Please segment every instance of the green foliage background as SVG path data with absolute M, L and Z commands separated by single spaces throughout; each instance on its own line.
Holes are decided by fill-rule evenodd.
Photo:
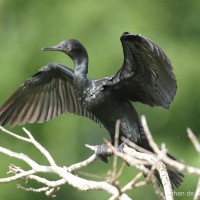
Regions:
M 199 65 L 200 59 L 200 50 L 199 46 L 200 40 L 200 1 L 192 0 L 151 0 L 147 1 L 143 0 L 104 0 L 100 1 L 88 0 L 83 1 L 73 0 L 36 0 L 32 1 L 24 0 L 0 0 L 0 105 L 29 77 L 48 62 L 59 62 L 73 68 L 73 64 L 70 59 L 63 54 L 55 52 L 42 52 L 41 48 L 45 46 L 51 46 L 65 39 L 74 38 L 82 42 L 88 51 L 90 60 L 89 67 L 89 77 L 98 78 L 111 75 L 117 71 L 121 65 L 123 58 L 121 45 L 119 39 L 120 35 L 125 31 L 133 33 L 140 33 L 160 45 L 172 61 L 177 79 L 178 87 L 177 94 L 169 110 L 158 108 L 152 108 L 135 102 L 138 113 L 146 115 L 150 127 L 158 143 L 165 142 L 170 152 L 177 157 L 184 160 L 190 165 L 199 166 L 199 157 L 187 138 L 186 128 L 190 127 L 199 137 L 200 125 L 199 119 L 200 113 L 200 69 Z M 80 161 L 88 157 L 92 152 L 85 148 L 84 144 L 102 144 L 102 137 L 108 137 L 106 130 L 87 119 L 68 114 L 46 123 L 26 125 L 38 141 L 47 148 L 54 157 L 59 165 L 69 165 Z M 16 183 L 0 185 L 0 200 L 48 199 L 44 194 L 30 193 L 16 189 Z M 18 152 L 24 152 L 36 159 L 40 164 L 47 164 L 46 160 L 30 145 L 15 140 L 1 133 L 0 138 L 0 145 L 10 148 Z M 77 191 L 70 186 L 63 186 L 55 199 L 107 199 L 108 195 L 100 191 L 91 191 L 84 193 Z M 186 175 L 185 181 L 180 189 L 175 192 L 175 199 L 192 199 L 192 192 L 194 192 L 198 177 Z M 144 199 L 148 193 L 148 199 L 156 199 L 151 184 L 143 188 L 132 191 L 128 194 L 135 199 Z M 0 177 L 4 177 L 9 163 L 22 165 L 26 170 L 28 167 L 21 162 L 0 154 Z M 106 165 L 99 160 L 86 171 L 105 176 L 110 164 Z M 125 174 L 121 179 L 121 184 L 133 177 L 137 171 L 127 166 Z M 20 181 L 21 185 L 39 187 L 36 183 Z M 11 129 L 20 134 L 24 134 L 20 127 Z

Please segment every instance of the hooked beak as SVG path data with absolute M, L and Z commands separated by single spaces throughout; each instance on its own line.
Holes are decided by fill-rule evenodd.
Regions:
M 56 45 L 57 46 L 47 47 L 42 48 L 43 51 L 62 51 L 62 48 L 60 46 Z

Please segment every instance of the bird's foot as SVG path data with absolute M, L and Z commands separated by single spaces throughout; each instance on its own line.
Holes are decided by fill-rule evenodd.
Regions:
M 124 153 L 123 149 L 125 145 L 124 141 L 123 143 L 120 144 L 117 149 L 119 152 Z
M 96 156 L 100 159 L 106 163 L 108 163 L 108 156 L 109 158 L 112 154 L 111 149 L 110 151 L 108 145 L 104 144 L 101 145 L 99 145 L 96 151 Z M 125 144 L 123 143 L 119 145 L 117 149 L 119 152 L 123 153 L 123 149 Z
M 101 160 L 106 163 L 108 163 L 108 157 L 110 157 L 112 153 L 113 152 L 109 151 L 109 149 L 108 145 L 104 144 L 100 145 L 99 145 L 96 151 L 96 156 Z

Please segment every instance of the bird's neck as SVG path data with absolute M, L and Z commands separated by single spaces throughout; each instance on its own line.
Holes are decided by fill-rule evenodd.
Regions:
M 74 59 L 74 63 L 75 67 L 74 74 L 76 77 L 86 77 L 88 72 L 88 56 L 86 51 L 85 53 L 78 57 L 79 58 Z
M 75 66 L 74 75 L 80 77 L 81 76 L 85 76 L 86 78 L 88 71 L 88 61 L 86 60 L 82 60 L 82 62 L 74 62 Z
M 77 94 L 77 96 L 82 97 L 83 97 L 83 93 L 87 87 L 88 85 L 88 80 L 87 76 L 88 68 L 88 60 L 87 56 L 82 57 L 80 56 L 79 55 L 78 59 L 74 59 L 74 61 L 73 59 L 75 67 L 74 72 L 74 87 Z

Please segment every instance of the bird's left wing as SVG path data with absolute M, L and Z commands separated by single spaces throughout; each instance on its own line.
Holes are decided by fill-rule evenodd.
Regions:
M 114 76 L 109 79 L 111 82 L 111 88 L 117 95 L 132 101 L 139 101 L 146 104 L 153 106 L 162 106 L 167 108 L 173 99 L 176 93 L 176 80 L 174 75 L 172 71 L 172 66 L 170 61 L 166 55 L 160 47 L 153 42 L 146 38 L 139 35 L 133 35 L 126 32 L 121 36 L 121 40 L 123 48 L 124 56 L 124 62 L 122 67 Z
M 55 63 L 51 63 L 41 68 L 35 75 L 34 75 L 23 83 L 19 89 L 8 99 L 0 109 L 0 125 L 3 126 L 9 124 L 12 126 L 18 125 L 22 125 L 26 123 L 42 122 L 47 121 L 55 117 L 64 113 L 70 112 L 79 115 L 87 117 L 98 123 L 98 119 L 84 108 L 79 102 L 75 94 L 73 84 L 74 75 L 73 70 L 63 65 Z

